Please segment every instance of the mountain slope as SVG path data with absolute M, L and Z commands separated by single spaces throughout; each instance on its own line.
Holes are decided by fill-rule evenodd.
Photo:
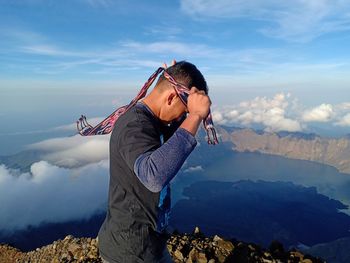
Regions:
M 304 250 L 305 253 L 307 253 L 324 258 L 327 262 L 338 263 L 349 263 L 350 261 L 350 237 L 345 237 L 328 243 L 318 244 L 308 249 Z
M 350 173 L 350 138 L 347 136 L 340 138 L 325 138 L 314 134 L 296 133 L 282 132 L 276 133 L 262 132 L 258 132 L 251 129 L 228 129 L 219 127 L 219 132 L 223 142 L 229 142 L 233 143 L 233 150 L 240 152 L 257 152 L 282 156 L 289 158 L 313 161 L 333 166 L 343 173 Z

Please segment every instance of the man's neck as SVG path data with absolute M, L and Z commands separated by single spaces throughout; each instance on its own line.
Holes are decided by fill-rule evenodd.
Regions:
M 165 124 L 168 124 L 168 122 L 163 121 L 161 118 L 161 108 L 160 103 L 161 101 L 159 97 L 157 98 L 156 99 L 156 94 L 152 93 L 149 94 L 149 95 L 144 98 L 141 102 L 143 103 L 151 110 L 155 117 L 156 117 L 162 122 Z

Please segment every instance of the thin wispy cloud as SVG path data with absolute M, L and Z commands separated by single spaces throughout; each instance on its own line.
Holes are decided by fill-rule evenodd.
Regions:
M 15 132 L 4 133 L 0 133 L 0 136 L 5 136 L 22 135 L 39 134 L 57 132 L 55 131 L 61 132 L 59 131 L 66 132 L 72 132 L 72 134 L 77 133 L 77 127 L 76 123 L 72 123 L 70 124 L 66 124 L 46 129 L 34 130 L 30 130 Z M 90 118 L 88 122 L 92 125 L 96 124 L 100 122 L 105 118 L 102 117 L 99 117 L 95 118 Z M 113 105 L 114 105 L 121 103 L 117 100 L 113 100 Z M 89 103 L 83 105 L 90 106 L 95 106 L 99 103 L 97 101 L 94 105 L 88 104 Z
M 28 44 L 33 43 L 43 42 L 47 41 L 47 39 L 44 35 L 29 29 L 16 26 L 17 27 L 11 27 L 3 25 L 1 25 L 0 28 L 0 35 L 2 39 L 2 44 L 3 44 L 7 42 L 18 44 L 22 44 L 24 43 Z
M 194 57 L 199 56 L 211 56 L 216 53 L 216 50 L 212 48 L 202 44 L 180 42 L 170 41 L 161 41 L 157 42 L 145 43 L 133 41 L 129 41 L 122 44 L 122 46 L 134 51 L 150 53 L 167 54 L 171 54 L 181 56 L 188 56 L 190 55 Z
M 175 38 L 184 32 L 182 28 L 179 26 L 168 25 L 164 24 L 165 25 L 157 25 L 150 28 L 149 27 L 145 27 L 144 30 L 144 34 L 146 35 L 150 35 L 155 38 L 172 39 L 177 39 Z
M 81 53 L 77 53 L 65 51 L 55 47 L 51 45 L 29 45 L 31 46 L 26 46 L 22 47 L 22 51 L 25 53 L 41 55 L 54 56 L 61 56 L 59 57 L 66 56 L 81 56 Z
M 266 1 L 250 0 L 246 1 L 234 0 L 221 0 L 215 1 L 211 0 L 207 1 L 201 0 L 181 0 L 181 7 L 183 11 L 191 16 L 199 19 L 203 19 L 203 17 L 227 19 L 238 18 L 246 18 L 257 21 L 263 22 L 258 31 L 266 36 L 284 39 L 289 41 L 298 42 L 305 42 L 327 33 L 350 30 L 350 19 L 349 15 L 350 6 L 346 1 L 338 0 L 333 1 L 327 0 L 306 1 L 300 0 L 289 2 L 270 0 Z
M 226 76 L 245 74 L 255 75 L 281 71 L 284 75 L 299 72 L 309 71 L 318 72 L 329 70 L 333 72 L 348 68 L 350 64 L 344 59 L 310 63 L 301 56 L 280 48 L 254 47 L 256 48 L 243 47 L 234 49 L 222 46 L 215 46 L 204 43 L 174 39 L 169 40 L 166 36 L 162 39 L 157 41 L 125 40 L 120 39 L 113 43 L 91 45 L 80 48 L 57 42 L 42 34 L 28 31 L 28 37 L 25 37 L 24 30 L 12 29 L 19 34 L 12 33 L 11 37 L 15 43 L 7 52 L 8 62 L 4 62 L 20 70 L 24 70 L 40 75 L 63 75 L 73 73 L 80 75 L 92 74 L 97 75 L 113 75 L 121 71 L 156 68 L 169 58 L 173 58 L 199 61 L 206 66 L 209 73 L 220 71 Z M 173 27 L 173 34 L 186 34 L 182 28 Z M 166 30 L 160 26 L 155 26 L 153 34 Z

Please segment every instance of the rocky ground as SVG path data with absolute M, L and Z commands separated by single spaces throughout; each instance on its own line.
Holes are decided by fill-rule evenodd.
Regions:
M 263 249 L 254 244 L 250 244 L 234 240 L 224 240 L 218 236 L 210 237 L 206 237 L 201 234 L 198 228 L 191 234 L 173 234 L 168 241 L 168 249 L 175 263 L 194 263 L 237 262 L 248 262 L 246 263 L 261 262 L 265 263 L 274 262 L 301 262 L 305 263 L 320 262 L 325 262 L 320 259 L 305 255 L 295 250 L 285 251 L 282 245 L 278 242 L 272 242 L 268 249 Z M 23 262 L 29 263 L 36 262 L 101 262 L 98 251 L 97 240 L 92 238 L 75 238 L 72 236 L 67 236 L 62 240 L 58 240 L 48 245 L 26 253 L 5 244 L 0 244 L 0 263 Z

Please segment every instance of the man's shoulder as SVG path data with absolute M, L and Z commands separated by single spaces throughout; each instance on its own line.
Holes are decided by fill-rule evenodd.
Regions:
M 116 123 L 116 125 L 123 126 L 124 126 L 129 123 L 134 122 L 146 122 L 155 123 L 156 121 L 154 117 L 145 107 L 138 103 L 132 107 L 120 117 Z
M 132 107 L 125 113 L 119 117 L 119 118 L 116 122 L 112 132 L 112 136 L 115 136 L 122 132 L 127 132 L 134 129 L 143 129 L 148 128 L 153 129 L 157 126 L 157 121 L 151 113 L 145 108 L 141 105 L 137 104 Z

